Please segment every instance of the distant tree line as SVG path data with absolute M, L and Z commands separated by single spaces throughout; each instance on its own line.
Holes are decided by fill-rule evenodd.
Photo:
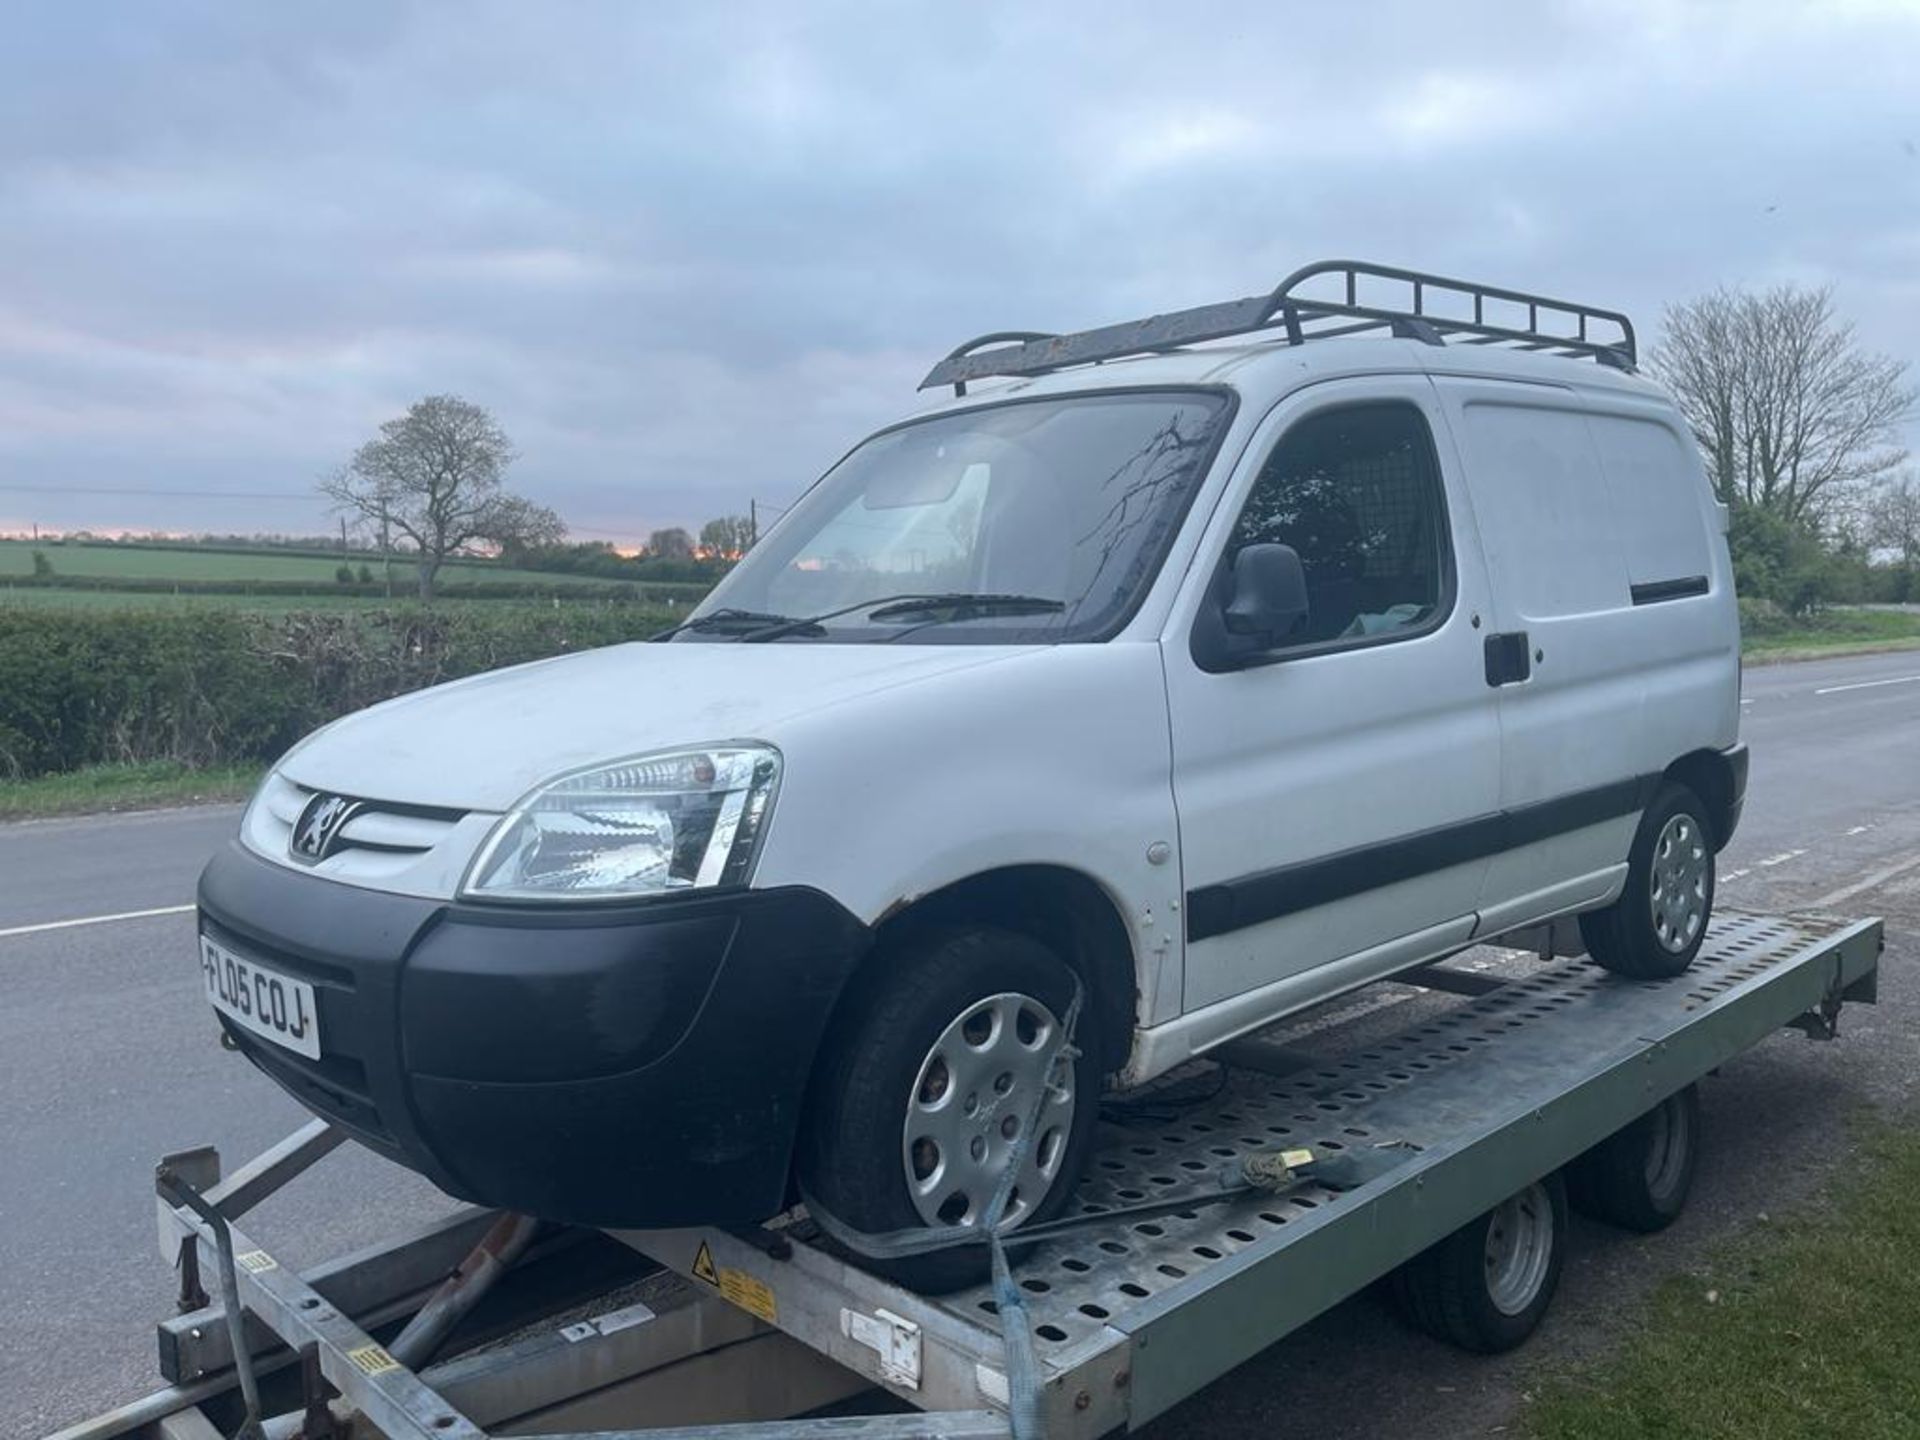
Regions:
M 1724 289 L 1670 308 L 1649 370 L 1674 394 L 1703 453 L 1716 495 L 1728 508 L 1736 586 L 1743 598 L 1801 616 L 1832 603 L 1920 601 L 1920 487 L 1899 441 L 1902 426 L 1915 414 L 1916 390 L 1908 383 L 1906 362 L 1867 350 L 1833 310 L 1830 291 L 1786 285 L 1758 293 Z
M 638 583 L 646 582 L 713 583 L 730 569 L 735 557 L 696 551 L 690 540 L 684 547 L 669 541 L 663 546 L 658 544 L 661 532 L 656 532 L 646 548 L 635 554 L 623 554 L 608 542 L 568 542 L 539 546 L 511 546 L 503 548 L 500 559 L 516 568 Z M 684 537 L 685 530 L 669 532 Z

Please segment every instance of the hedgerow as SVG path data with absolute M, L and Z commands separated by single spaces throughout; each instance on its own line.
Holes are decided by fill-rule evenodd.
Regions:
M 0 608 L 0 778 L 26 778 L 104 762 L 168 760 L 194 765 L 271 759 L 307 731 L 329 719 L 401 693 L 487 669 L 645 637 L 673 621 L 672 611 L 635 605 L 567 606 L 503 603 L 481 607 L 381 609 L 265 615 L 223 610 L 161 611 Z

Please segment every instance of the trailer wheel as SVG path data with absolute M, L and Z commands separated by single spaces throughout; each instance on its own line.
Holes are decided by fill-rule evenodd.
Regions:
M 815 1200 L 858 1231 L 881 1233 L 921 1226 L 980 1224 L 1064 1037 L 1062 1028 L 1075 988 L 1074 972 L 1050 950 L 1026 936 L 985 926 L 924 933 L 877 957 L 862 987 L 846 1002 L 828 1038 L 811 1090 L 797 1157 L 799 1178 Z M 1085 1006 L 1066 1086 L 1047 1093 L 1005 1214 L 1015 1226 L 1054 1218 L 1067 1205 L 1089 1157 L 1100 1095 L 1099 1046 Z M 939 1294 L 985 1276 L 989 1253 L 984 1244 L 892 1259 L 863 1258 L 861 1264 L 912 1288 Z
M 1715 892 L 1715 855 L 1712 826 L 1703 802 L 1691 788 L 1671 782 L 1663 786 L 1643 815 L 1630 851 L 1626 886 L 1612 906 L 1580 916 L 1581 933 L 1593 960 L 1608 970 L 1634 979 L 1659 979 L 1678 975 L 1689 967 L 1705 939 Z
M 1396 1297 L 1409 1322 L 1435 1337 L 1470 1351 L 1489 1354 L 1510 1350 L 1532 1335 L 1551 1301 L 1562 1269 L 1567 1221 L 1566 1186 L 1557 1173 L 1527 1187 L 1402 1266 L 1393 1278 Z
M 1700 1124 L 1697 1086 L 1688 1086 L 1587 1152 L 1569 1167 L 1570 1197 L 1576 1208 L 1593 1217 L 1636 1232 L 1651 1233 L 1670 1225 L 1685 1206 L 1697 1165 Z

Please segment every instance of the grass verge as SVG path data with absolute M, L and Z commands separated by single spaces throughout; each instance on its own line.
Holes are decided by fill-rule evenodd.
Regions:
M 1546 1385 L 1525 1413 L 1525 1432 L 1539 1440 L 1734 1440 L 1843 1435 L 1850 1440 L 1907 1440 L 1920 1433 L 1920 1368 L 1913 1361 L 1920 1325 L 1920 1131 L 1878 1124 L 1866 1132 L 1860 1153 L 1831 1185 L 1829 1202 L 1734 1243 L 1716 1256 L 1703 1274 L 1671 1280 L 1657 1292 L 1636 1332 L 1611 1357 L 1575 1377 Z
M 1784 624 L 1744 636 L 1743 649 L 1748 660 L 1777 661 L 1828 655 L 1920 647 L 1920 613 L 1858 609 L 1834 609 L 1805 624 Z
M 229 764 L 196 769 L 175 762 L 158 761 L 128 764 L 102 764 L 29 780 L 0 782 L 0 821 L 70 814 L 96 813 L 245 798 L 259 782 L 263 767 L 254 763 Z

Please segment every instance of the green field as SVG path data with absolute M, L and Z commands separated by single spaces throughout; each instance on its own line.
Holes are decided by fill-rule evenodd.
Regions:
M 1920 647 L 1920 612 L 1834 607 L 1803 620 L 1778 619 L 1758 626 L 1743 618 L 1745 653 L 1751 660 L 1808 658 L 1817 655 Z
M 1553 1374 L 1535 1391 L 1519 1429 L 1538 1440 L 1795 1440 L 1801 1437 L 1844 1437 L 1848 1440 L 1907 1440 L 1920 1433 L 1920 1369 L 1913 1364 L 1913 1340 L 1920 1318 L 1920 1134 L 1908 1123 L 1865 1124 L 1861 1154 L 1834 1180 L 1824 1201 L 1776 1219 L 1722 1246 L 1705 1267 L 1666 1282 L 1641 1312 L 1626 1317 L 1624 1342 L 1585 1365 Z
M 256 761 L 195 768 L 171 761 L 152 761 L 130 764 L 105 764 L 36 779 L 0 781 L 0 821 L 62 815 L 104 812 L 244 799 L 258 785 L 264 767 Z
M 392 602 L 380 596 L 323 593 L 272 595 L 142 592 L 9 585 L 5 577 L 0 577 L 0 609 L 136 610 L 225 609 L 267 615 L 320 611 L 371 611 L 413 603 L 412 588 L 397 587 Z M 589 593 L 576 598 L 559 593 L 551 599 L 507 600 L 463 597 L 456 594 L 438 596 L 434 605 L 445 608 L 492 607 L 507 605 L 553 605 L 566 608 L 603 607 L 617 603 Z M 657 608 L 682 615 L 690 611 L 692 600 L 678 597 L 657 602 Z M 649 595 L 662 587 L 647 585 Z
M 59 576 L 195 581 L 264 581 L 330 583 L 343 560 L 356 570 L 366 563 L 378 580 L 383 574 L 381 560 L 364 552 L 327 556 L 311 552 L 247 551 L 184 547 L 149 548 L 131 545 L 0 540 L 0 579 L 32 575 L 34 550 L 45 554 Z M 440 583 L 451 584 L 474 581 L 516 582 L 560 586 L 584 583 L 607 583 L 586 577 L 517 569 L 483 561 L 450 561 L 440 570 Z M 413 566 L 396 560 L 393 567 L 395 587 L 414 584 Z

